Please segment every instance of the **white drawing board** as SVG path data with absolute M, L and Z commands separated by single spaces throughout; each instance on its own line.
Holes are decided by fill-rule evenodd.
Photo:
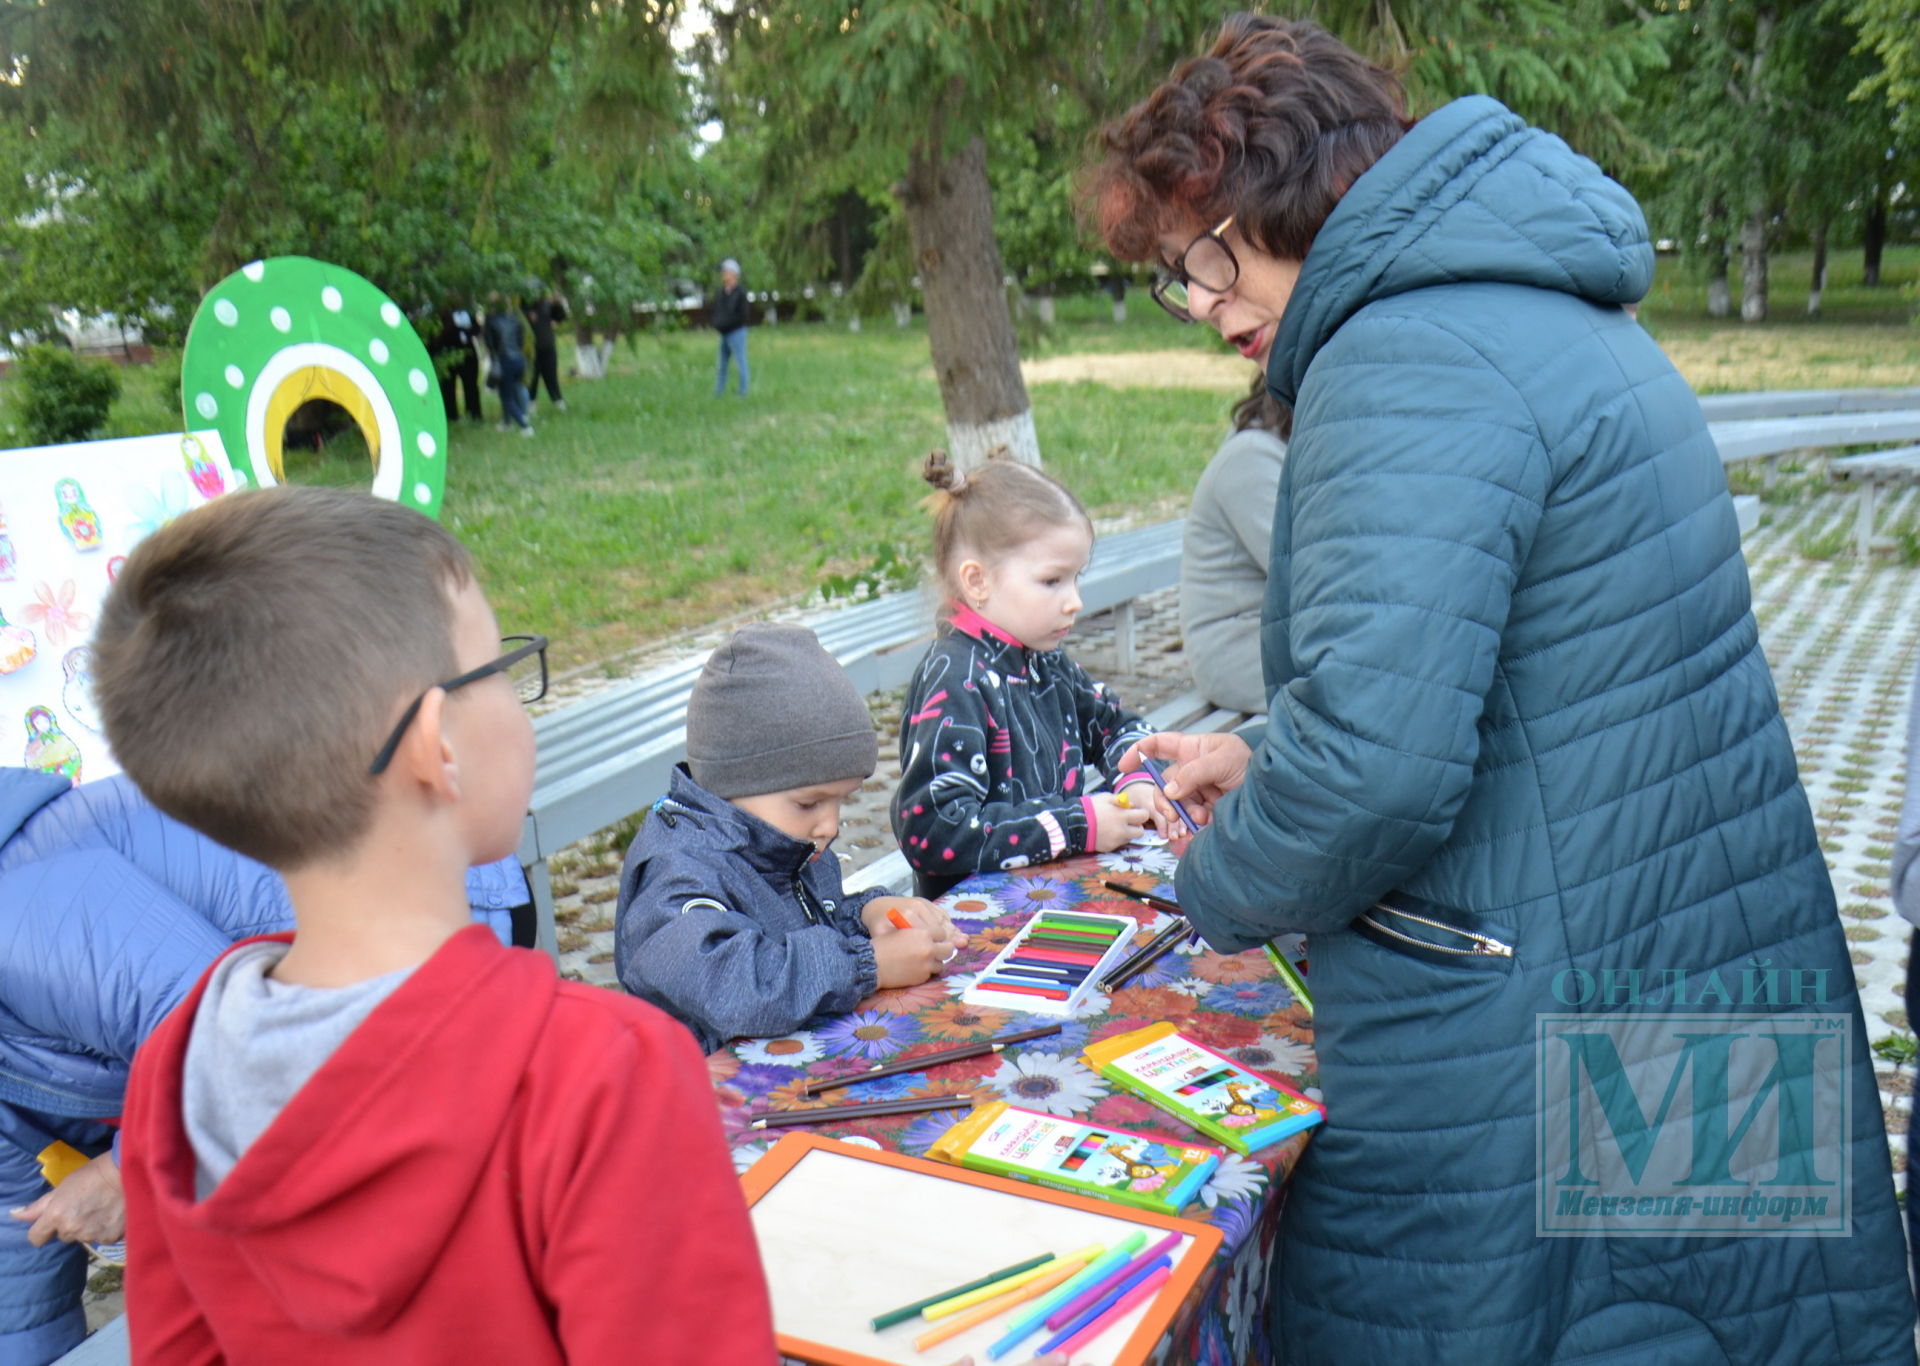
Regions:
M 872 1151 L 812 1135 L 789 1135 L 743 1178 L 771 1293 L 775 1327 L 786 1355 L 837 1366 L 945 1366 L 970 1353 L 984 1365 L 985 1351 L 1038 1302 L 1034 1300 L 918 1353 L 912 1340 L 942 1323 L 915 1318 L 875 1332 L 873 1317 L 1042 1253 L 1061 1255 L 1144 1231 L 1149 1246 L 1172 1230 L 1184 1235 L 1174 1254 L 1173 1275 L 1156 1296 L 1128 1313 L 1116 1326 L 1074 1354 L 1074 1366 L 1128 1366 L 1145 1361 L 1222 1242 L 1217 1228 L 895 1154 Z M 1013 1366 L 1029 1360 L 1048 1334 L 1044 1329 L 1002 1360 Z

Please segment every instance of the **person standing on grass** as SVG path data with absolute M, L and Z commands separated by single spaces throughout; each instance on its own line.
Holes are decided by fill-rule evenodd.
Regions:
M 740 267 L 736 260 L 728 258 L 721 264 L 721 290 L 714 296 L 710 309 L 710 322 L 719 334 L 715 397 L 723 395 L 726 387 L 729 357 L 733 359 L 738 371 L 738 395 L 746 396 L 750 378 L 747 353 L 747 334 L 750 311 L 749 301 L 740 283 Z
M 559 385 L 555 325 L 568 319 L 567 309 L 556 292 L 546 289 L 538 280 L 529 282 L 530 299 L 524 304 L 524 311 L 534 339 L 534 351 L 529 380 L 529 417 L 538 400 L 541 383 L 545 382 L 548 395 L 558 412 L 567 410 Z
M 484 321 L 484 338 L 490 354 L 488 382 L 499 389 L 503 412 L 501 431 L 516 425 L 524 436 L 533 436 L 529 410 L 529 397 L 526 386 L 527 360 L 524 350 L 525 326 L 498 290 L 489 295 L 489 308 Z
M 1177 866 L 1178 902 L 1212 947 L 1244 951 L 1289 930 L 1309 933 L 1319 1082 L 1328 1114 L 1294 1172 L 1269 1274 L 1269 1333 L 1282 1366 L 1399 1360 L 1427 1365 L 1912 1366 L 1914 1307 L 1865 1025 L 1829 873 L 1755 624 L 1737 522 L 1714 444 L 1688 383 L 1624 307 L 1650 288 L 1655 260 L 1639 205 L 1594 164 L 1489 98 L 1468 96 L 1411 121 L 1397 80 L 1311 23 L 1244 14 L 1104 133 L 1089 200 L 1116 256 L 1160 264 L 1153 296 L 1179 319 L 1206 324 L 1266 372 L 1269 390 L 1293 412 L 1261 632 L 1268 720 L 1255 749 L 1235 735 L 1148 735 L 1135 751 L 1170 761 L 1166 786 L 1203 824 Z M 1783 1183 L 1821 1189 L 1817 1227 L 1785 1210 Z M 1690 1118 L 1662 1108 L 1662 1089 L 1692 1098 Z

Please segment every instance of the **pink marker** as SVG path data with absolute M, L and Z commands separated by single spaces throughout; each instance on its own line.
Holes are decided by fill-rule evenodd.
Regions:
M 1135 1307 L 1152 1296 L 1171 1275 L 1171 1267 L 1163 1267 L 1151 1274 L 1122 1297 L 1103 1314 L 1096 1318 L 1077 1334 L 1054 1350 L 1070 1360 L 1086 1344 L 1106 1331 Z
M 1116 1285 L 1157 1258 L 1168 1253 L 1182 1241 L 1184 1235 L 1176 1231 L 1168 1234 L 1160 1241 L 1152 1245 L 1098 1283 L 1089 1287 L 1075 1299 L 1062 1306 L 1046 1319 L 1046 1327 L 1057 1330 L 1093 1305 Z

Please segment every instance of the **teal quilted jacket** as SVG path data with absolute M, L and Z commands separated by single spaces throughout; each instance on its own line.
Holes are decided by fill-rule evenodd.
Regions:
M 1270 359 L 1269 385 L 1297 414 L 1280 496 L 1262 641 L 1271 717 L 1244 786 L 1224 800 L 1178 871 L 1179 897 L 1211 944 L 1241 949 L 1286 929 L 1309 932 L 1320 1084 L 1329 1113 L 1295 1175 L 1272 1271 L 1271 1324 L 1281 1361 L 1306 1364 L 1705 1363 L 1912 1363 L 1914 1318 L 1878 1100 L 1831 886 L 1749 604 L 1749 582 L 1721 466 L 1689 386 L 1622 306 L 1644 295 L 1654 268 L 1643 219 L 1631 196 L 1560 142 L 1478 96 L 1450 104 L 1420 122 L 1345 195 L 1309 252 Z M 1814 983 L 1852 1060 L 1828 1071 L 1851 1085 L 1817 1167 L 1850 1158 L 1851 1221 L 1832 1236 L 1542 1236 L 1535 1230 L 1561 1154 L 1539 1137 L 1536 1079 L 1538 1016 L 1560 1013 L 1616 1023 L 1665 1001 L 1702 1014 L 1810 1012 Z M 1761 1196 L 1775 1167 L 1746 1171 Z M 1640 1090 L 1649 1123 L 1663 1098 Z

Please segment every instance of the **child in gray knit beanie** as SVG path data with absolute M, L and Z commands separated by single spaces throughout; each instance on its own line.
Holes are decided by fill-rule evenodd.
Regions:
M 871 892 L 846 895 L 830 845 L 838 832 L 841 803 L 875 770 L 879 751 L 871 716 L 851 680 L 808 628 L 759 622 L 736 631 L 708 660 L 688 702 L 687 764 L 677 770 L 628 850 L 620 881 L 614 965 L 624 987 L 685 1022 L 709 1052 L 735 1037 L 787 1035 L 815 1016 L 847 1011 L 877 988 L 915 985 L 930 978 L 965 942 L 943 910 L 930 901 Z

